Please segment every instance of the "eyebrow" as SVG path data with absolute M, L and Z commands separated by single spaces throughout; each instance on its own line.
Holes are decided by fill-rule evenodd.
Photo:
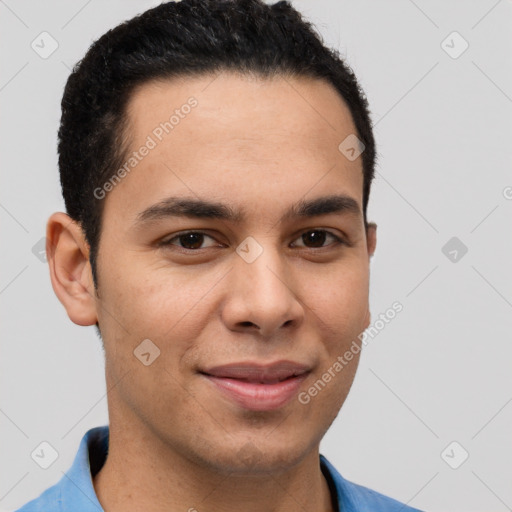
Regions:
M 205 219 L 218 219 L 238 223 L 246 218 L 243 210 L 236 209 L 226 204 L 188 197 L 169 197 L 139 212 L 135 221 L 136 226 L 173 217 L 185 217 Z M 355 199 L 346 195 L 331 195 L 309 200 L 301 200 L 291 206 L 281 218 L 281 222 L 297 218 L 307 218 L 330 214 L 346 214 L 359 219 L 362 215 L 359 205 Z

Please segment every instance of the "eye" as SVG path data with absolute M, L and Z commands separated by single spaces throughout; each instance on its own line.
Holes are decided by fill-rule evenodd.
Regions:
M 168 239 L 164 240 L 159 243 L 160 246 L 176 246 L 187 251 L 194 251 L 205 248 L 216 246 L 214 245 L 203 247 L 202 246 L 206 238 L 212 240 L 216 240 L 202 231 L 190 231 L 180 233 Z M 337 245 L 342 244 L 349 245 L 344 240 L 331 232 L 323 229 L 311 229 L 302 233 L 296 240 L 301 240 L 304 245 L 298 245 L 298 247 L 303 247 L 312 249 L 319 248 L 324 248 L 330 245 Z M 324 245 L 326 241 L 330 236 L 335 242 L 328 245 Z
M 164 246 L 173 245 L 177 245 L 182 248 L 190 250 L 194 250 L 201 249 L 205 237 L 214 240 L 213 238 L 206 234 L 202 232 L 196 231 L 190 231 L 181 233 L 167 240 L 160 242 L 160 245 Z M 179 246 L 177 243 L 173 243 L 176 239 L 179 243 Z
M 301 247 L 314 248 L 318 248 L 327 247 L 323 245 L 325 241 L 329 236 L 335 240 L 334 245 L 343 244 L 345 243 L 344 240 L 330 232 L 322 229 L 310 229 L 302 234 L 299 238 L 303 243 L 312 245 L 304 245 Z

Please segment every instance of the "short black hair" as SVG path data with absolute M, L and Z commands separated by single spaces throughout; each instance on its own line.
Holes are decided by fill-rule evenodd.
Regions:
M 368 227 L 366 213 L 371 183 L 373 179 L 376 156 L 375 144 L 367 100 L 351 68 L 341 59 L 338 51 L 324 46 L 322 38 L 288 1 L 280 1 L 271 5 L 259 0 L 183 0 L 163 3 L 111 29 L 93 43 L 82 60 L 75 65 L 65 87 L 61 106 L 62 114 L 58 137 L 59 168 L 63 195 L 68 215 L 81 226 L 90 249 L 89 257 L 95 287 L 99 288 L 96 263 L 101 231 L 103 202 L 94 192 L 106 182 L 124 162 L 130 138 L 126 131 L 126 106 L 135 88 L 152 80 L 205 74 L 223 71 L 233 71 L 261 76 L 285 75 L 323 79 L 334 86 L 349 108 L 359 139 L 365 144 L 362 155 L 363 173 L 363 208 L 365 227 Z

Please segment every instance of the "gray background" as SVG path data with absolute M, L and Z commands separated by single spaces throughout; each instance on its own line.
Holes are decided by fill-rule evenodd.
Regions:
M 511 370 L 512 244 L 511 230 L 512 206 L 511 138 L 512 132 L 511 1 L 371 1 L 297 0 L 292 3 L 317 25 L 327 44 L 339 48 L 357 74 L 370 100 L 380 157 L 369 208 L 369 218 L 379 223 L 377 250 L 371 264 L 371 307 L 374 320 L 397 300 L 405 307 L 365 348 L 351 393 L 320 449 L 345 477 L 428 511 L 512 511 L 512 374 Z M 0 190 L 0 212 L 2 231 L 0 289 L 1 312 L 0 405 L 0 509 L 12 510 L 56 482 L 70 466 L 85 430 L 108 422 L 102 351 L 93 327 L 85 328 L 72 324 L 51 289 L 47 265 L 31 251 L 44 235 L 47 216 L 64 208 L 59 186 L 56 141 L 62 91 L 71 66 L 82 57 L 91 42 L 111 27 L 159 2 L 127 0 L 20 1 L 0 0 L 1 65 L 0 98 L 2 113 L 0 128 L 2 183 Z M 44 440 L 57 449 L 58 459 L 45 471 L 29 455 Z M 45 30 L 58 42 L 58 49 L 45 60 L 30 47 Z M 452 237 L 457 237 L 457 259 L 441 250 Z M 450 34 L 456 30 L 470 46 L 456 59 L 464 40 Z M 460 464 L 465 449 L 470 457 L 456 469 L 448 466 Z M 458 444 L 443 457 L 442 452 L 455 440 Z M 469 249 L 462 257 L 461 243 Z

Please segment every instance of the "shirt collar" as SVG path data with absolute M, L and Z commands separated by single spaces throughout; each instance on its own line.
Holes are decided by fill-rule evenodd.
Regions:
M 88 430 L 81 440 L 79 448 L 71 467 L 64 475 L 61 480 L 61 501 L 63 510 L 73 510 L 76 512 L 104 512 L 95 493 L 92 478 L 99 470 L 105 461 L 108 451 L 108 444 L 109 426 L 100 426 Z
M 109 426 L 100 426 L 88 430 L 83 437 L 71 468 L 65 473 L 60 482 L 61 501 L 63 510 L 73 510 L 77 512 L 104 512 L 94 491 L 93 478 L 103 465 L 108 454 L 109 436 Z M 320 463 L 321 469 L 327 481 L 335 508 L 335 512 L 356 510 L 356 498 L 351 491 L 350 483 L 345 480 L 325 457 L 320 454 Z

